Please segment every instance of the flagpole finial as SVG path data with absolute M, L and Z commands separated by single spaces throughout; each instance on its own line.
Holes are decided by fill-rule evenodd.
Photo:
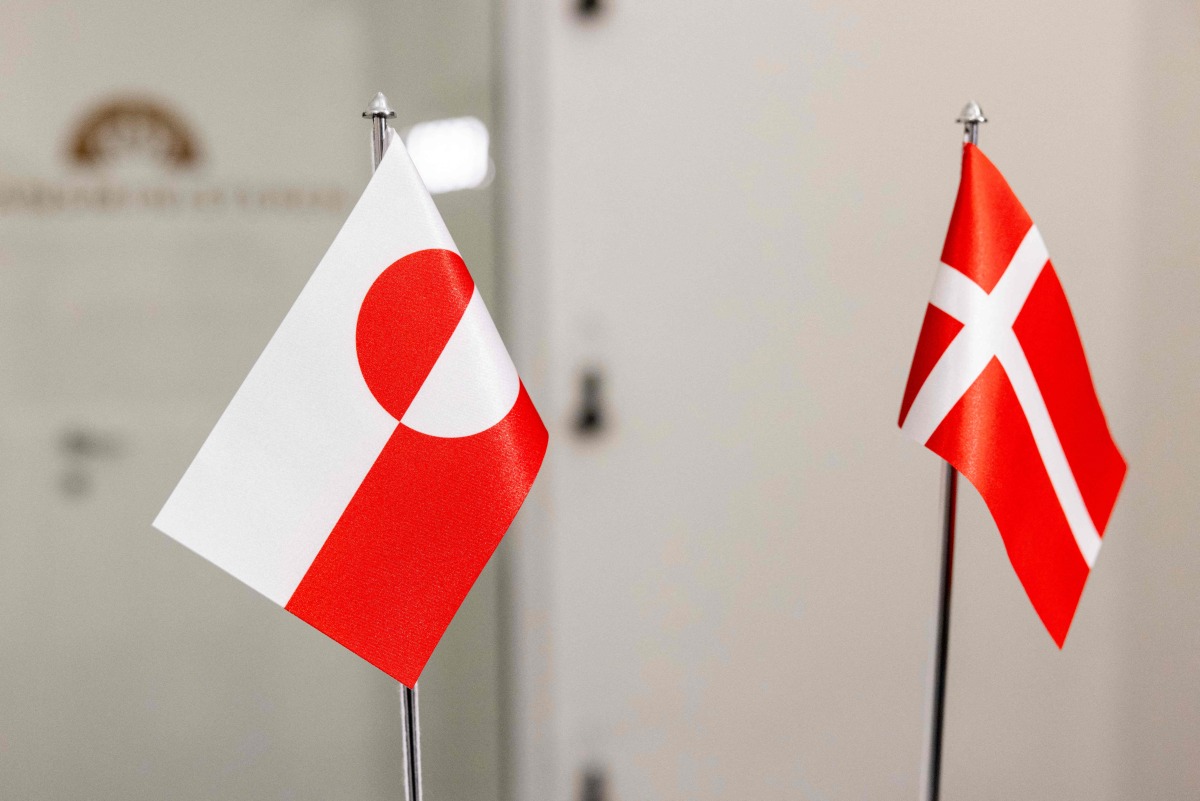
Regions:
M 987 119 L 978 103 L 972 100 L 965 105 L 959 117 L 956 121 L 964 125 L 964 142 L 976 145 L 978 144 L 978 128 L 981 123 L 986 123 Z
M 397 115 L 390 105 L 386 97 L 382 92 L 378 92 L 361 115 L 365 118 L 381 117 L 384 118 L 393 118 Z
M 388 146 L 388 119 L 396 117 L 396 113 L 391 107 L 386 97 L 382 92 L 378 92 L 361 116 L 371 120 L 372 125 L 372 161 L 373 169 L 377 169 Z

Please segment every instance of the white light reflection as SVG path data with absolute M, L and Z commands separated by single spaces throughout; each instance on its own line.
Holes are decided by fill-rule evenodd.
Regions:
M 490 182 L 491 170 L 489 155 L 489 133 L 485 123 L 474 117 L 461 117 L 418 123 L 412 127 L 404 138 L 410 156 L 429 192 L 435 194 L 481 187 Z

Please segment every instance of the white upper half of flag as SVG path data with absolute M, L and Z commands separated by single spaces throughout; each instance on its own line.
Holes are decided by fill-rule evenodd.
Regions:
M 379 405 L 362 376 L 356 349 L 356 323 L 364 297 L 383 270 L 406 255 L 428 249 L 458 250 L 399 138 L 393 131 L 385 156 L 335 240 L 154 522 L 155 527 L 285 606 L 398 423 Z M 462 436 L 484 430 L 502 418 L 516 399 L 520 380 L 477 291 L 459 325 L 405 416 L 405 425 L 436 436 Z M 483 393 L 462 391 L 463 382 L 483 376 L 490 390 Z

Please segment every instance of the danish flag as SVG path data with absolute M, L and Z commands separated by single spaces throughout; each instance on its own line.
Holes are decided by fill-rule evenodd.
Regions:
M 1062 647 L 1126 472 L 1126 464 L 1112 438 L 1092 382 L 1077 327 L 1039 231 L 997 169 L 974 144 L 965 145 L 961 181 L 941 261 L 911 367 L 899 418 L 902 430 L 948 461 L 980 491 L 999 529 L 1012 564 L 1035 609 L 1055 642 Z
M 467 269 L 400 140 L 393 132 L 384 159 L 339 234 L 153 524 L 403 683 L 412 686 L 527 495 L 547 448 L 547 434 Z

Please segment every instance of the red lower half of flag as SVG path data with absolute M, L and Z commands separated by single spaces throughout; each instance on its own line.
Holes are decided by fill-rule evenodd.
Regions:
M 463 600 L 512 521 L 532 485 L 547 446 L 547 432 L 522 385 L 514 408 L 499 424 L 479 434 L 458 438 L 433 437 L 399 424 L 285 608 L 409 687 L 414 684 Z

